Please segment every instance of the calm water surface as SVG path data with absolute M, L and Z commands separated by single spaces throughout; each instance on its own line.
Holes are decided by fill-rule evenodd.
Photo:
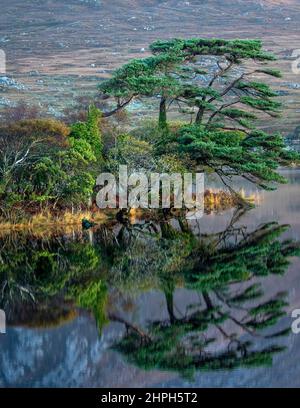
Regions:
M 8 326 L 6 335 L 0 335 L 0 387 L 158 387 L 171 386 L 272 387 L 300 386 L 300 336 L 286 332 L 291 325 L 291 310 L 300 307 L 300 262 L 296 254 L 297 243 L 300 239 L 300 170 L 284 171 L 290 184 L 282 186 L 275 192 L 258 192 L 244 185 L 247 194 L 254 194 L 258 200 L 257 207 L 243 215 L 231 209 L 221 214 L 206 214 L 199 222 L 189 223 L 179 219 L 172 219 L 167 222 L 144 222 L 133 225 L 112 223 L 87 231 L 67 231 L 63 233 L 38 232 L 31 234 L 0 235 L 0 306 L 7 314 Z

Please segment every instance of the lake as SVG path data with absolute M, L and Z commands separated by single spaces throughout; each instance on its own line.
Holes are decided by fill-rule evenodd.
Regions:
M 246 195 L 252 194 L 256 200 L 256 207 L 246 212 L 233 209 L 217 213 L 205 214 L 200 220 L 188 222 L 180 218 L 128 221 L 121 224 L 111 221 L 87 231 L 69 228 L 64 231 L 37 231 L 0 234 L 0 306 L 7 314 L 7 333 L 0 336 L 0 387 L 253 387 L 300 387 L 300 337 L 289 330 L 292 324 L 291 311 L 300 307 L 300 259 L 296 256 L 300 235 L 300 170 L 283 170 L 290 183 L 273 192 L 261 192 L 248 185 L 240 184 Z

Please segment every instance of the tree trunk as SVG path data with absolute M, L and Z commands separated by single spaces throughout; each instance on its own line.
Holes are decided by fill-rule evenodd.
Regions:
M 167 306 L 167 308 L 170 320 L 170 323 L 173 324 L 176 320 L 174 313 L 174 302 L 173 291 L 166 291 L 165 294 Z
M 207 310 L 211 310 L 213 309 L 213 305 L 209 296 L 207 292 L 203 292 L 202 295 L 204 299 L 206 306 Z
M 160 105 L 159 110 L 159 127 L 162 128 L 166 128 L 167 126 L 167 111 L 166 104 L 167 100 L 165 97 L 161 97 Z
M 204 113 L 204 107 L 203 109 L 202 107 L 198 109 L 197 115 L 195 120 L 195 124 L 199 125 L 203 122 L 202 121 Z

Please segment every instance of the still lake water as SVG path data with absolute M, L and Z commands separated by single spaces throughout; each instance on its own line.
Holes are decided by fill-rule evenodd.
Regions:
M 124 224 L 110 223 L 88 231 L 72 230 L 61 232 L 38 231 L 32 234 L 0 235 L 0 307 L 6 311 L 8 323 L 7 333 L 0 336 L 0 387 L 168 387 L 172 386 L 219 387 L 275 387 L 300 386 L 300 335 L 285 332 L 291 325 L 291 311 L 300 307 L 300 260 L 293 253 L 300 236 L 300 170 L 283 171 L 290 183 L 273 192 L 258 192 L 245 185 L 246 193 L 254 193 L 258 201 L 256 208 L 242 215 L 231 210 L 218 214 L 206 214 L 199 222 L 187 224 L 184 220 L 173 219 L 163 223 L 158 221 Z

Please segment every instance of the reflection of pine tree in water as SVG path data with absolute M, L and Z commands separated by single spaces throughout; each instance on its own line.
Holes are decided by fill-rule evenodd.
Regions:
M 92 236 L 72 238 L 64 237 L 48 239 L 17 236 L 17 240 L 1 239 L 0 286 L 0 305 L 7 313 L 9 323 L 48 327 L 63 323 L 76 316 L 76 307 L 90 310 L 95 316 L 99 330 L 110 320 L 122 323 L 127 329 L 123 339 L 114 346 L 133 363 L 143 368 L 154 368 L 177 371 L 187 375 L 198 369 L 212 369 L 271 364 L 273 354 L 283 349 L 278 344 L 277 338 L 287 334 L 288 330 L 273 329 L 275 325 L 284 314 L 286 303 L 284 292 L 267 299 L 259 280 L 261 276 L 284 274 L 289 264 L 289 257 L 299 252 L 297 243 L 290 241 L 280 241 L 279 237 L 288 228 L 274 223 L 266 224 L 251 232 L 244 228 L 234 226 L 239 218 L 234 218 L 227 229 L 217 234 L 194 236 L 185 220 L 178 220 L 176 229 L 168 222 L 160 223 L 146 222 L 141 225 L 120 224 L 113 227 L 103 226 L 94 230 Z M 108 287 L 122 293 L 135 292 L 148 288 L 161 290 L 165 296 L 168 319 L 150 323 L 145 329 L 131 322 L 109 305 Z M 190 305 L 183 314 L 179 313 L 174 297 L 175 289 L 182 286 L 199 295 L 199 304 Z
M 285 293 L 279 293 L 275 296 L 263 301 L 264 293 L 257 277 L 272 274 L 284 274 L 289 264 L 288 257 L 299 252 L 299 245 L 289 241 L 280 242 L 277 238 L 288 228 L 271 222 L 250 233 L 245 230 L 230 226 L 230 229 L 219 234 L 203 237 L 193 248 L 183 264 L 179 262 L 177 274 L 164 273 L 160 275 L 161 287 L 165 294 L 167 310 L 169 318 L 165 321 L 156 322 L 149 324 L 146 331 L 134 329 L 128 322 L 124 322 L 127 328 L 127 335 L 114 347 L 128 357 L 129 361 L 145 369 L 153 368 L 179 371 L 186 376 L 199 369 L 226 369 L 241 366 L 258 366 L 272 363 L 272 356 L 284 348 L 273 343 L 274 339 L 289 334 L 289 329 L 275 331 L 271 329 L 284 314 L 284 307 L 287 306 Z M 175 316 L 174 294 L 178 273 L 183 277 L 185 287 L 198 291 L 201 300 L 199 305 L 191 305 L 181 317 Z M 176 241 L 180 235 L 170 231 L 170 241 Z M 244 282 L 237 291 L 230 288 L 239 282 Z M 258 350 L 255 343 L 257 339 L 262 347 Z M 114 316 L 114 320 L 119 320 Z

